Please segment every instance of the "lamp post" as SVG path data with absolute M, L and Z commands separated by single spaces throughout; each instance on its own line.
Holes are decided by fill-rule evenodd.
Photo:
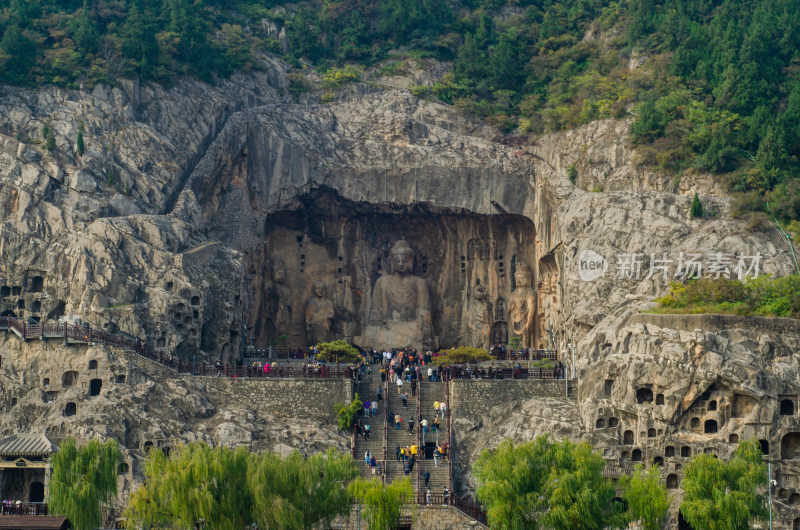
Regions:
M 771 463 L 772 462 L 768 461 L 768 495 L 769 517 L 769 530 L 773 530 L 773 507 L 772 490 L 774 486 L 777 486 L 777 481 L 772 479 Z

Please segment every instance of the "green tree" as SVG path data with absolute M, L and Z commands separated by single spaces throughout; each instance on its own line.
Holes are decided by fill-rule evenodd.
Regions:
M 613 483 L 600 474 L 606 463 L 602 456 L 594 452 L 588 443 L 575 444 L 566 439 L 552 446 L 551 452 L 552 464 L 545 488 L 544 493 L 549 510 L 541 516 L 542 527 L 560 530 L 570 530 L 576 528 L 593 529 L 622 528 L 627 525 L 628 515 L 621 503 L 616 501 L 616 493 Z
M 27 37 L 19 26 L 15 25 L 11 25 L 6 28 L 0 43 L 0 72 L 4 71 L 8 72 L 10 79 L 16 81 L 21 81 L 32 65 L 34 61 L 37 51 L 35 43 Z
M 702 218 L 704 215 L 704 209 L 697 192 L 696 192 L 693 198 L 690 208 L 690 214 L 692 218 Z
M 607 527 L 618 528 L 627 524 L 628 517 L 621 503 L 615 501 L 616 494 L 612 483 L 600 473 L 606 462 L 585 443 L 575 444 L 567 440 L 554 444 L 545 434 L 526 444 L 515 446 L 511 440 L 504 440 L 494 452 L 484 450 L 474 466 L 473 473 L 478 483 L 477 494 L 486 509 L 492 527 L 510 530 L 543 528 L 568 529 L 578 528 L 599 529 Z
M 156 39 L 157 29 L 153 19 L 144 12 L 141 0 L 134 0 L 131 4 L 121 29 L 122 53 L 137 62 L 136 69 L 140 75 L 146 78 L 151 76 L 152 72 L 158 61 L 159 47 Z
M 724 462 L 711 455 L 703 454 L 693 457 L 687 465 L 682 485 L 684 490 L 684 495 L 680 510 L 685 520 L 695 528 L 714 530 L 742 530 L 750 528 L 753 521 L 764 521 L 767 516 L 765 499 L 756 491 L 767 483 L 766 469 L 759 442 L 755 439 L 739 442 L 731 461 Z
M 161 450 L 150 450 L 145 465 L 145 482 L 133 493 L 125 515 L 130 528 L 174 525 L 179 528 L 193 529 L 196 521 L 204 519 L 209 528 L 240 528 L 250 523 L 249 508 L 252 504 L 247 482 L 247 469 L 257 457 L 242 447 L 234 451 L 224 447 L 213 448 L 201 442 L 197 442 L 172 449 L 169 459 Z
M 321 522 L 328 522 L 337 515 L 349 512 L 351 503 L 347 485 L 359 472 L 351 456 L 331 449 L 324 455 L 318 454 L 305 458 L 295 451 L 285 458 L 268 452 L 261 456 L 251 453 L 245 448 L 230 449 L 225 447 L 212 448 L 205 443 L 198 442 L 175 448 L 167 458 L 161 450 L 150 451 L 145 466 L 145 482 L 134 494 L 125 513 L 128 528 L 169 527 L 193 529 L 197 521 L 204 520 L 208 528 L 242 528 L 256 523 L 263 528 L 308 529 Z
M 669 508 L 670 502 L 666 487 L 662 484 L 660 467 L 652 466 L 646 470 L 638 463 L 632 475 L 625 475 L 621 477 L 619 483 L 623 491 L 622 498 L 627 504 L 634 520 L 638 521 L 644 530 L 659 530 Z
M 358 349 L 343 340 L 335 340 L 337 341 L 319 343 L 316 347 L 319 351 L 317 358 L 326 362 L 355 363 L 360 362 L 362 358 Z
M 99 32 L 94 22 L 90 16 L 88 7 L 84 7 L 78 11 L 68 25 L 69 32 L 78 50 L 85 55 L 96 52 L 99 38 Z
M 352 498 L 347 486 L 359 473 L 355 462 L 350 455 L 330 449 L 326 454 L 318 454 L 305 458 L 296 451 L 284 459 L 270 453 L 265 454 L 257 463 L 248 469 L 248 483 L 253 497 L 253 520 L 262 528 L 310 529 L 322 523 L 327 528 L 333 517 L 350 513 Z
M 547 435 L 538 437 L 531 442 L 517 446 L 509 439 L 504 440 L 493 453 L 484 448 L 474 466 L 473 472 L 478 484 L 476 492 L 485 508 L 492 527 L 507 530 L 514 530 L 528 528 L 537 528 L 537 512 L 544 508 L 542 492 L 549 470 L 552 443 Z
M 492 360 L 492 358 L 484 349 L 462 346 L 460 347 L 441 351 L 438 356 L 433 358 L 433 363 L 438 366 L 455 364 L 474 363 Z
M 400 507 L 411 502 L 413 495 L 412 487 L 408 477 L 393 482 L 384 486 L 382 482 L 375 480 L 366 480 L 359 477 L 351 483 L 348 489 L 353 496 L 365 505 L 362 515 L 367 522 L 368 530 L 386 530 L 397 528 L 400 516 Z
M 67 516 L 75 529 L 82 530 L 93 530 L 102 525 L 102 512 L 117 495 L 117 475 L 122 456 L 117 442 L 112 439 L 103 444 L 94 439 L 80 449 L 73 438 L 67 438 L 62 442 L 58 451 L 51 458 L 52 471 L 48 503 L 52 514 Z
M 357 416 L 363 407 L 363 403 L 360 398 L 357 392 L 354 398 L 350 405 L 341 403 L 334 404 L 334 410 L 336 414 L 338 428 L 343 431 L 349 432 L 352 431 Z
M 84 154 L 85 150 L 83 135 L 84 125 L 83 127 L 83 122 L 80 122 L 79 125 L 77 137 L 76 142 L 76 146 L 77 153 L 80 157 Z
M 44 148 L 48 151 L 53 152 L 56 148 L 56 144 L 55 135 L 52 128 L 48 128 L 47 134 L 44 139 Z

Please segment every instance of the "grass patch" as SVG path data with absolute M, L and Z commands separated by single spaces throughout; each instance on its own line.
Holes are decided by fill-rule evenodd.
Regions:
M 716 313 L 736 315 L 800 318 L 800 275 L 792 275 L 780 278 L 763 277 L 747 279 L 744 283 L 734 279 L 721 278 L 717 279 L 705 278 L 691 281 L 685 284 L 672 282 L 669 295 L 656 300 L 660 306 L 648 312 L 664 314 L 689 314 Z

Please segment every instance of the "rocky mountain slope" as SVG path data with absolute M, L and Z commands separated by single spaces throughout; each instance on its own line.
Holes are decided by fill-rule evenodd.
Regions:
M 45 320 L 77 317 L 101 329 L 130 334 L 188 358 L 238 360 L 248 337 L 257 336 L 261 346 L 279 338 L 281 302 L 287 305 L 285 340 L 304 340 L 300 306 L 316 281 L 327 280 L 336 309 L 334 331 L 345 338 L 357 338 L 377 266 L 358 249 L 379 251 L 386 242 L 369 231 L 414 235 L 434 295 L 433 324 L 443 346 L 466 324 L 461 312 L 447 308 L 468 302 L 476 277 L 498 293 L 513 292 L 511 278 L 524 262 L 533 272 L 538 300 L 539 346 L 554 340 L 562 353 L 574 346 L 579 381 L 576 399 L 539 398 L 496 408 L 480 426 L 454 423 L 460 446 L 472 458 L 507 435 L 521 441 L 543 432 L 592 441 L 617 468 L 658 457 L 679 481 L 683 448 L 727 456 L 735 439 L 756 436 L 768 442 L 773 459 L 785 459 L 781 485 L 788 501 L 800 486 L 793 465 L 797 416 L 781 414 L 784 400 L 800 405 L 796 380 L 799 331 L 795 322 L 657 316 L 638 313 L 664 292 L 683 255 L 719 253 L 749 257 L 761 255 L 760 273 L 789 274 L 793 263 L 776 233 L 753 231 L 731 215 L 729 201 L 712 181 L 671 186 L 655 175 L 636 171 L 624 121 L 604 121 L 541 139 L 534 146 L 507 146 L 494 140 L 498 131 L 464 117 L 448 105 L 363 85 L 332 104 L 294 103 L 286 93 L 286 70 L 279 62 L 266 62 L 263 71 L 210 85 L 184 79 L 167 88 L 126 83 L 84 91 L 5 89 L 0 114 L 0 312 Z M 216 392 L 208 384 L 184 378 L 170 379 L 146 363 L 107 349 L 21 342 L 1 336 L 0 431 L 45 431 L 55 436 L 118 437 L 136 454 L 147 440 L 203 440 L 273 449 L 299 447 L 309 451 L 347 444 L 322 413 L 286 424 L 257 406 Z M 80 386 L 61 385 L 62 394 L 48 394 L 64 372 L 73 371 L 89 382 L 88 360 L 101 359 L 104 380 L 118 382 L 90 400 Z M 467 238 L 515 251 L 515 257 L 465 258 Z M 584 250 L 606 260 L 605 274 L 587 279 L 579 268 Z M 36 140 L 44 123 L 56 131 L 56 150 L 48 153 Z M 699 190 L 709 218 L 692 220 L 689 210 L 693 190 Z M 87 152 L 79 158 L 73 143 L 82 122 Z M 293 291 L 290 305 L 281 298 L 280 267 Z M 78 401 L 79 414 L 64 422 L 62 402 Z M 670 259 L 668 275 L 650 266 L 654 258 Z M 580 170 L 576 187 L 566 173 L 572 163 Z M 609 181 L 602 192 L 584 191 L 603 179 Z M 783 516 L 787 521 L 799 515 L 787 503 Z M 624 265 L 634 253 L 642 265 Z

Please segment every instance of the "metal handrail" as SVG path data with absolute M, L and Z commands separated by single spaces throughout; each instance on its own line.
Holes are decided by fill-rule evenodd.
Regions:
M 564 367 L 556 367 L 551 369 L 541 368 L 525 368 L 521 367 L 515 368 L 486 368 L 480 367 L 467 369 L 466 367 L 458 366 L 449 366 L 449 375 L 451 379 L 472 380 L 490 380 L 513 379 L 564 380 L 565 372 Z
M 24 321 L 11 316 L 1 316 L 0 321 L 0 330 L 13 330 L 25 340 L 31 338 L 40 339 L 46 335 L 89 344 L 105 344 L 132 351 L 141 356 L 173 369 L 180 373 L 189 373 L 193 375 L 239 378 L 265 377 L 276 378 L 316 378 L 327 379 L 336 378 L 353 379 L 355 372 L 350 365 L 331 367 L 326 365 L 304 366 L 282 366 L 265 372 L 250 366 L 238 366 L 227 363 L 216 365 L 204 362 L 189 362 L 174 358 L 172 353 L 153 348 L 143 341 L 67 323 L 27 325 Z
M 388 430 L 388 396 L 389 389 L 388 385 L 389 381 L 388 372 L 388 368 L 385 373 L 384 384 L 384 398 L 385 402 L 383 403 L 384 413 L 384 429 L 383 452 L 383 468 L 382 481 L 385 487 L 386 483 L 387 468 Z M 384 368 L 383 363 L 383 359 L 380 367 Z
M 453 472 L 452 468 L 453 454 L 452 433 L 451 424 L 451 409 L 449 400 L 450 396 L 450 379 L 448 376 L 446 383 L 446 393 L 445 398 L 447 410 L 448 447 L 447 450 L 449 482 L 449 490 L 452 498 L 453 493 Z
M 419 465 L 417 472 L 417 491 L 421 493 L 421 486 L 420 482 L 421 472 L 423 468 L 422 464 L 422 460 L 424 460 L 424 449 L 422 445 L 422 431 L 421 422 L 422 418 L 421 411 L 422 389 L 423 386 L 420 377 L 422 372 L 418 372 L 415 367 L 415 372 L 417 380 L 417 387 L 416 391 L 417 403 L 417 415 L 416 419 L 417 431 L 417 450 Z
M 48 515 L 48 504 L 42 503 L 23 503 L 19 504 L 0 504 L 0 515 L 33 515 L 37 516 L 41 515 L 44 516 Z

